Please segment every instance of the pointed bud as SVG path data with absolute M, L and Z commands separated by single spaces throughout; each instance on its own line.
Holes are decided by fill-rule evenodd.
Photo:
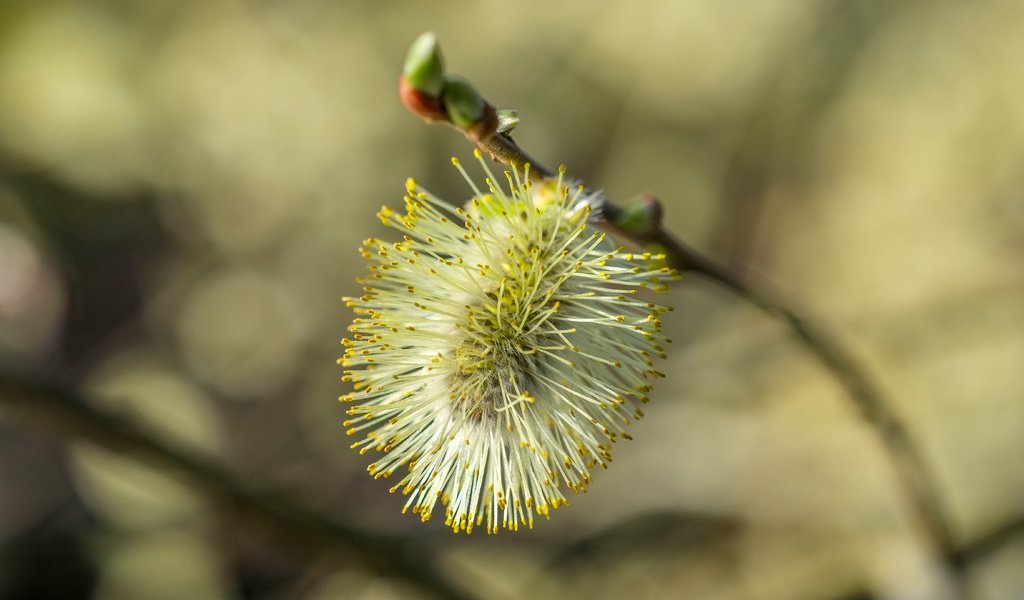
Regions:
M 508 134 L 518 125 L 520 120 L 517 111 L 513 109 L 502 109 L 497 111 L 498 125 L 497 132 L 503 134 Z
M 472 127 L 484 117 L 486 104 L 482 97 L 468 81 L 458 76 L 452 75 L 445 75 L 442 101 L 448 116 L 453 123 L 464 130 Z
M 410 46 L 403 69 L 404 80 L 413 88 L 422 94 L 433 97 L 439 97 L 444 85 L 444 66 L 436 36 L 431 32 L 425 32 Z

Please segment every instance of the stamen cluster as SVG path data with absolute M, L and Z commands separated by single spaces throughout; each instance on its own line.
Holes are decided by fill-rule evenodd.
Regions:
M 340 398 L 350 403 L 347 434 L 360 438 L 351 447 L 382 454 L 367 470 L 377 479 L 403 473 L 392 489 L 409 496 L 405 507 L 428 521 L 440 500 L 445 509 L 445 523 L 457 532 L 484 525 L 489 533 L 533 525 L 535 518 L 568 503 L 563 488 L 582 493 L 591 481 L 591 470 L 611 462 L 611 444 L 630 437 L 626 427 L 644 415 L 639 406 L 648 402 L 649 378 L 662 375 L 652 367 L 654 357 L 664 357 L 660 315 L 668 309 L 637 297 L 642 287 L 662 291 L 675 272 L 661 266 L 664 256 L 628 253 L 616 247 L 589 221 L 596 197 L 565 184 L 563 176 L 533 185 L 528 168 L 504 173 L 509 189 L 503 190 L 478 154 L 487 176 L 485 189 L 478 188 L 453 158 L 475 195 L 464 207 L 453 207 L 408 180 L 404 215 L 384 207 L 378 215 L 383 223 L 403 234 L 400 242 L 366 239 L 360 252 L 370 263 L 370 275 L 359 279 L 365 295 L 345 300 L 356 314 L 341 362 L 355 391 Z

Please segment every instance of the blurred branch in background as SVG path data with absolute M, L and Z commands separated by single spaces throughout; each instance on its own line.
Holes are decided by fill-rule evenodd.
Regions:
M 674 549 L 678 550 L 680 546 L 694 548 L 708 548 L 717 543 L 721 543 L 737 533 L 742 525 L 732 519 L 710 516 L 699 518 L 692 514 L 674 511 L 662 511 L 641 514 L 621 520 L 575 540 L 557 549 L 547 562 L 546 569 L 564 569 L 576 563 L 586 562 L 621 551 L 640 552 L 657 552 L 661 550 L 659 541 L 672 539 Z
M 78 391 L 29 379 L 0 368 L 0 401 L 6 416 L 59 436 L 64 442 L 87 441 L 163 469 L 186 481 L 221 511 L 225 518 L 238 530 L 287 555 L 296 564 L 354 559 L 381 575 L 403 580 L 432 596 L 456 600 L 475 598 L 441 572 L 428 545 L 421 541 L 363 529 L 303 507 L 282 496 L 260 493 L 247 488 L 223 469 L 146 435 L 132 421 L 91 406 Z M 738 525 L 731 520 L 695 520 L 693 515 L 670 512 L 638 514 L 557 548 L 547 561 L 546 569 L 557 570 L 604 555 L 618 555 L 615 549 L 658 546 L 659 541 L 672 538 L 675 551 L 680 543 L 697 546 L 723 542 Z M 1024 514 L 968 544 L 945 551 L 945 558 L 964 572 L 999 550 L 1024 531 Z
M 94 407 L 78 391 L 34 380 L 0 368 L 0 401 L 6 410 L 4 415 L 58 435 L 66 442 L 81 440 L 97 444 L 110 450 L 151 464 L 184 480 L 221 511 L 237 530 L 257 538 L 268 548 L 276 548 L 284 552 L 299 566 L 332 557 L 335 563 L 345 559 L 356 560 L 379 574 L 406 581 L 426 593 L 444 599 L 468 599 L 474 597 L 439 572 L 429 547 L 414 539 L 373 532 L 330 518 L 275 495 L 255 492 L 239 482 L 229 473 L 209 462 L 145 434 L 132 421 Z

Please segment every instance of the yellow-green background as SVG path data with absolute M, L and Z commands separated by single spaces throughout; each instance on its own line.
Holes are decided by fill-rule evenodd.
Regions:
M 698 277 L 686 278 L 672 291 L 666 327 L 675 340 L 647 416 L 586 493 L 529 533 L 459 536 L 400 512 L 402 498 L 365 474 L 366 459 L 347 449 L 335 358 L 350 315 L 340 298 L 356 291 L 359 241 L 387 234 L 373 215 L 383 203 L 400 204 L 407 175 L 457 203 L 469 193 L 447 158 L 469 156 L 470 145 L 451 129 L 425 126 L 403 111 L 395 85 L 406 47 L 424 29 L 439 34 L 450 70 L 467 75 L 493 103 L 521 111 L 517 140 L 539 159 L 558 164 L 618 200 L 649 191 L 663 198 L 670 229 L 727 264 L 747 266 L 777 282 L 795 302 L 831 323 L 889 393 L 934 473 L 958 543 L 966 545 L 1024 511 L 1024 4 L 996 0 L 972 2 L 662 0 L 549 2 L 4 0 L 0 4 L 0 358 L 93 393 L 105 407 L 135 416 L 152 431 L 214 458 L 255 489 L 276 490 L 371 530 L 414 536 L 432 544 L 451 576 L 483 598 L 937 599 L 946 591 L 941 564 L 914 529 L 887 458 L 837 385 L 782 325 Z M 297 564 L 267 548 L 247 546 L 178 481 L 91 445 L 59 443 L 0 413 L 0 598 L 60 579 L 82 598 L 406 598 L 416 591 L 351 564 Z M 1019 537 L 965 572 L 971 599 L 1024 598 L 1024 541 Z M 594 546 L 567 546 L 603 531 Z

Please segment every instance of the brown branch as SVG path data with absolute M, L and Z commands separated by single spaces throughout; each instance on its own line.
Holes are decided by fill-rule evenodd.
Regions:
M 262 538 L 269 547 L 280 549 L 301 565 L 328 556 L 360 561 L 368 568 L 384 576 L 400 579 L 435 597 L 467 600 L 474 597 L 450 581 L 437 570 L 433 552 L 422 543 L 363 529 L 354 525 L 329 518 L 278 495 L 258 493 L 248 488 L 223 469 L 172 444 L 151 438 L 132 421 L 94 406 L 80 393 L 70 388 L 50 384 L 0 369 L 0 401 L 5 417 L 24 421 L 67 440 L 71 438 L 86 440 L 118 453 L 150 464 L 182 480 L 232 519 L 236 530 Z
M 754 284 L 734 271 L 684 244 L 662 227 L 660 216 L 660 204 L 650 196 L 642 200 L 650 203 L 652 220 L 640 227 L 619 226 L 625 213 L 623 208 L 604 198 L 599 210 L 608 228 L 642 246 L 656 248 L 665 254 L 669 265 L 681 271 L 698 274 L 730 290 L 771 316 L 785 322 L 800 342 L 831 374 L 844 389 L 860 414 L 869 423 L 890 456 L 898 473 L 898 479 L 924 530 L 934 547 L 943 555 L 956 547 L 934 477 L 899 417 L 892 401 L 888 399 L 867 371 L 829 328 L 808 316 L 805 311 L 796 309 L 766 282 Z M 551 177 L 553 172 L 533 160 L 506 136 L 497 133 L 477 142 L 479 146 L 493 157 L 507 164 L 530 164 L 530 172 L 538 178 Z
M 934 475 L 918 451 L 894 404 L 882 391 L 876 381 L 830 329 L 819 321 L 809 317 L 805 309 L 797 309 L 767 282 L 751 283 L 752 276 L 743 277 L 734 271 L 685 245 L 661 227 L 660 223 L 650 235 L 634 236 L 619 230 L 638 244 L 657 247 L 666 252 L 670 265 L 684 272 L 696 273 L 732 291 L 767 314 L 785 322 L 798 340 L 831 374 L 843 388 L 859 413 L 871 426 L 880 442 L 887 450 L 896 470 L 905 495 L 918 516 L 925 533 L 939 552 L 945 553 L 956 547 Z M 619 208 L 609 203 L 603 209 L 608 223 L 614 225 Z
M 662 224 L 662 206 L 656 198 L 648 196 L 624 208 L 603 197 L 595 207 L 609 229 L 641 245 L 665 254 L 668 264 L 680 271 L 698 274 L 730 290 L 771 316 L 785 322 L 799 341 L 829 372 L 844 389 L 855 407 L 872 429 L 892 460 L 903 493 L 923 533 L 940 556 L 948 557 L 956 547 L 935 478 L 915 446 L 894 405 L 867 371 L 831 330 L 785 300 L 782 295 L 764 282 L 753 283 L 727 267 L 687 246 L 665 230 Z M 459 96 L 448 96 L 439 48 L 431 35 L 429 44 L 419 46 L 419 54 L 410 53 L 406 74 L 412 76 L 409 65 L 430 66 L 433 79 L 424 78 L 402 79 L 402 98 L 409 110 L 428 121 L 445 123 L 458 129 L 496 161 L 519 168 L 528 163 L 531 179 L 553 178 L 554 172 L 529 156 L 508 134 L 509 128 L 500 129 L 493 107 L 465 80 L 459 79 Z M 427 81 L 435 84 L 429 92 L 426 85 L 414 91 L 432 107 L 430 111 L 422 110 L 423 103 L 410 103 L 407 96 L 411 85 Z M 476 115 L 475 121 L 467 122 L 466 114 Z M 450 114 L 452 108 L 459 110 L 457 115 Z

